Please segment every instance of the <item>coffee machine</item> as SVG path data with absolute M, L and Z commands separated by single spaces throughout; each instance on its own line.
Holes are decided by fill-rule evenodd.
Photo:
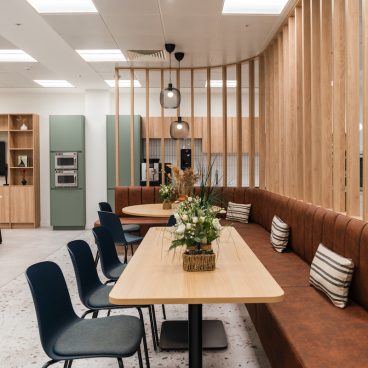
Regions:
M 160 163 L 160 159 L 150 159 L 149 162 L 149 178 L 150 186 L 160 186 L 162 183 L 162 174 L 161 176 L 162 168 L 162 164 Z M 143 159 L 143 163 L 141 163 L 141 186 L 146 186 L 147 175 L 146 168 L 147 162 L 146 164 L 146 159 Z M 165 163 L 165 178 L 167 178 L 168 174 L 171 173 L 171 169 L 167 166 L 172 164 L 168 163 Z

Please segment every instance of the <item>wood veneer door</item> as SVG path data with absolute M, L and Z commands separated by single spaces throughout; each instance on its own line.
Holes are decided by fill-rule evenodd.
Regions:
M 0 224 L 8 224 L 10 221 L 10 200 L 9 202 L 10 196 L 9 187 L 0 187 L 0 197 Z
M 10 203 L 11 211 L 11 223 L 34 223 L 35 219 L 34 194 L 34 190 L 33 186 L 29 186 L 16 186 L 10 187 L 11 193 L 11 199 Z

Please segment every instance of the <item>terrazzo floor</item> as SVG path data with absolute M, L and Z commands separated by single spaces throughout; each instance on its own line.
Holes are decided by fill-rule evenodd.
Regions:
M 42 367 L 49 359 L 45 354 L 40 343 L 35 312 L 29 288 L 24 275 L 21 274 L 0 288 L 0 368 L 27 368 Z M 203 319 L 218 319 L 223 320 L 228 340 L 228 348 L 223 350 L 204 350 L 203 366 L 208 368 L 233 367 L 272 368 L 269 363 L 244 304 L 214 304 L 203 306 Z M 150 331 L 148 312 L 143 309 L 150 359 L 151 367 L 172 368 L 188 366 L 188 351 L 154 351 Z M 66 246 L 63 246 L 45 259 L 58 263 L 64 273 L 74 307 L 77 314 L 81 315 L 85 309 L 79 299 L 73 268 Z M 85 367 L 93 368 L 118 367 L 116 359 L 101 359 L 75 360 L 72 368 Z M 166 313 L 169 320 L 187 319 L 187 305 L 166 305 Z M 96 253 L 96 247 L 94 243 L 91 231 L 86 231 L 77 237 L 86 241 L 90 244 L 92 251 Z M 124 360 L 125 368 L 139 367 L 136 356 Z M 156 314 L 159 328 L 163 320 L 161 306 L 156 306 Z M 138 314 L 133 310 L 113 311 L 112 314 Z M 57 363 L 51 367 L 63 367 L 62 363 Z M 100 278 L 104 282 L 104 278 L 99 269 Z M 106 316 L 105 311 L 98 316 Z

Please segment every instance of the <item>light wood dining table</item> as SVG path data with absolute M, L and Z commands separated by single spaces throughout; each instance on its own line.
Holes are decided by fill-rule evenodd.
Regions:
M 270 303 L 281 302 L 284 298 L 284 292 L 234 228 L 230 227 L 223 230 L 220 240 L 220 248 L 215 271 L 199 272 L 187 272 L 183 270 L 182 249 L 174 254 L 168 251 L 171 244 L 170 234 L 163 228 L 151 228 L 142 242 L 123 273 L 108 296 L 111 303 L 121 305 L 180 304 L 188 304 L 188 320 L 178 321 L 164 321 L 161 327 L 160 346 L 163 350 L 189 348 L 189 368 L 202 368 L 203 361 L 202 348 L 227 348 L 227 343 L 225 331 L 222 321 L 216 320 L 202 320 L 202 304 L 223 303 Z

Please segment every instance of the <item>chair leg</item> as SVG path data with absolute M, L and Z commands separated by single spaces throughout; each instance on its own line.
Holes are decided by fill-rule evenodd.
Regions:
M 42 368 L 46 368 L 53 364 L 60 362 L 58 361 L 52 360 L 44 364 Z
M 99 261 L 99 252 L 97 251 L 95 259 L 95 263 L 96 269 Z
M 162 303 L 162 307 L 163 317 L 166 321 L 166 316 L 165 307 Z
M 134 255 L 133 246 L 133 244 L 131 244 L 131 249 L 132 257 Z
M 155 352 L 157 350 L 156 343 L 156 335 L 155 333 L 153 320 L 151 306 L 148 307 L 148 308 L 150 320 L 152 336 L 152 338 Z
M 140 368 L 143 368 L 143 364 L 141 352 L 140 345 L 138 348 L 138 356 L 139 364 Z M 147 364 L 147 361 L 146 362 Z
M 138 311 L 140 316 L 141 321 L 142 321 L 144 333 L 143 336 L 143 340 L 144 350 L 146 362 L 147 368 L 150 368 L 149 359 L 147 344 L 146 337 L 145 329 L 144 324 L 143 314 L 141 310 L 141 308 L 137 308 Z
M 69 362 L 67 359 L 64 364 L 64 368 L 68 368 L 69 366 Z
M 81 317 L 83 320 L 87 314 L 94 313 L 94 311 L 92 310 L 88 310 L 84 313 L 83 314 Z
M 108 311 L 107 317 L 108 316 L 110 316 L 111 310 L 110 308 Z
M 116 281 L 114 280 L 108 280 L 103 284 L 106 285 L 109 283 L 116 283 Z
M 92 317 L 93 318 L 97 318 L 98 316 L 99 311 L 94 311 Z
M 152 312 L 154 324 L 155 332 L 156 336 L 157 346 L 159 346 L 159 339 L 157 325 L 156 320 L 155 309 L 154 305 L 150 306 L 152 307 Z
M 124 263 L 127 264 L 127 255 L 128 247 L 126 244 L 125 248 L 125 252 Z
M 68 368 L 71 368 L 72 366 L 73 360 L 71 360 L 70 359 Z
M 119 364 L 119 368 L 124 368 L 123 362 L 121 358 L 117 358 L 118 364 Z

